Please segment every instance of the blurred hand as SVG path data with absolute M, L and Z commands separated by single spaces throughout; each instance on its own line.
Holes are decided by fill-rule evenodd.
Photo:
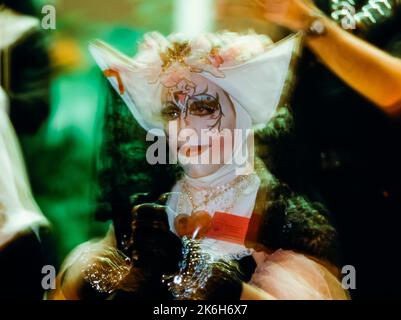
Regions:
M 242 281 L 240 278 L 241 273 L 237 261 L 221 258 L 216 259 L 213 254 L 206 249 L 202 249 L 198 240 L 190 239 L 184 237 L 183 239 L 184 249 L 183 247 L 184 257 L 180 264 L 180 270 L 173 274 L 163 276 L 163 280 L 167 285 L 174 298 L 180 300 L 239 300 L 242 292 Z
M 311 0 L 257 0 L 256 2 L 262 7 L 264 11 L 263 16 L 269 21 L 288 28 L 294 31 L 305 30 L 308 26 L 311 18 L 318 10 L 314 5 Z
M 161 280 L 162 275 L 177 272 L 179 268 L 179 263 L 182 258 L 182 244 L 180 239 L 173 233 L 170 230 L 165 206 L 154 203 L 146 203 L 135 206 L 132 210 L 133 219 L 131 224 L 132 230 L 129 251 L 131 256 L 132 266 L 130 272 L 119 284 L 118 290 L 109 298 L 112 300 L 144 300 L 151 299 L 162 300 L 171 299 L 171 296 Z
M 132 236 L 131 240 L 132 260 L 135 267 L 142 268 L 157 277 L 161 276 L 164 273 L 170 273 L 178 270 L 178 263 L 182 257 L 182 245 L 181 241 L 175 234 L 170 231 L 167 214 L 165 210 L 165 206 L 152 203 L 146 203 L 134 207 L 132 211 L 133 216 L 132 227 Z

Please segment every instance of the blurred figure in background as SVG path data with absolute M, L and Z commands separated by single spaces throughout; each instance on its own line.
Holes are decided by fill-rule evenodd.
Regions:
M 23 134 L 32 134 L 36 132 L 49 115 L 50 63 L 43 32 L 37 27 L 24 36 L 23 41 L 18 41 L 8 48 L 3 48 L 2 59 L 2 78 L 3 88 L 8 94 L 10 102 L 10 108 L 9 112 L 11 120 L 18 135 Z M 36 11 L 33 1 L 9 0 L 0 0 L 0 6 L 13 10 L 16 14 L 21 14 L 32 17 L 36 17 L 40 14 Z M 10 26 L 3 30 L 11 30 Z M 39 26 L 39 19 L 36 24 Z
M 41 299 L 44 291 L 42 287 L 42 268 L 46 265 L 54 265 L 54 259 L 53 242 L 49 224 L 34 200 L 30 187 L 22 155 L 13 125 L 22 133 L 31 133 L 36 131 L 47 115 L 49 106 L 47 101 L 49 77 L 43 74 L 44 70 L 48 70 L 46 52 L 34 45 L 40 41 L 34 34 L 39 25 L 39 20 L 31 16 L 18 13 L 12 9 L 29 8 L 27 1 L 13 1 L 0 1 L 0 53 L 1 57 L 0 82 L 0 166 L 1 170 L 0 183 L 0 278 L 1 288 L 0 299 L 12 299 L 16 297 L 28 299 Z
M 354 265 L 356 271 L 356 289 L 350 291 L 354 298 L 397 297 L 400 281 L 397 268 L 391 258 L 398 249 L 399 241 L 396 236 L 399 231 L 401 206 L 401 159 L 398 153 L 400 136 L 401 88 L 401 50 L 401 10 L 399 1 L 347 1 L 325 0 L 312 2 L 307 0 L 267 0 L 257 2 L 261 7 L 261 12 L 268 21 L 277 23 L 294 31 L 303 31 L 307 48 L 299 68 L 298 82 L 292 101 L 296 121 L 292 145 L 286 150 L 296 156 L 289 157 L 277 169 L 292 186 L 328 204 L 332 212 L 336 214 L 339 233 L 343 244 L 344 264 Z M 297 165 L 292 171 L 289 159 L 294 159 Z M 372 274 L 376 274 L 376 281 L 369 280 Z
M 304 31 L 306 44 L 311 51 L 319 58 L 339 77 L 351 87 L 376 105 L 385 112 L 391 115 L 399 115 L 401 111 L 401 60 L 350 34 L 328 18 L 312 3 L 308 0 L 269 0 L 260 2 L 265 3 L 265 17 L 269 20 L 280 24 L 294 31 Z M 384 9 L 392 3 L 396 12 L 397 1 L 380 1 L 370 1 L 375 2 L 377 7 L 381 5 Z M 357 28 L 357 23 L 362 23 L 355 15 L 348 18 L 349 22 L 349 28 Z M 337 1 L 331 0 L 332 4 L 336 3 L 340 6 Z M 351 26 L 353 18 L 356 26 Z M 379 9 L 372 7 L 372 11 Z M 346 22 L 340 21 L 345 26 Z

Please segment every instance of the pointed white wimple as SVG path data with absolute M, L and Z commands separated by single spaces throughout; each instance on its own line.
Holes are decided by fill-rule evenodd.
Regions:
M 161 110 L 161 95 L 162 87 L 160 83 L 152 84 L 141 73 L 136 70 L 134 60 L 101 41 L 97 40 L 89 44 L 89 50 L 97 63 L 103 72 L 111 69 L 117 71 L 122 83 L 119 83 L 119 78 L 116 76 L 108 76 L 107 78 L 113 87 L 119 94 L 132 113 L 139 125 L 147 131 L 157 128 L 162 128 L 161 119 L 157 120 L 155 115 L 150 112 L 154 109 Z M 159 135 L 164 135 L 161 130 L 158 130 Z M 120 84 L 124 89 L 124 92 L 121 92 Z
M 199 73 L 203 77 L 215 83 L 223 89 L 247 111 L 252 120 L 254 125 L 266 124 L 274 114 L 283 91 L 290 67 L 291 59 L 300 47 L 300 34 L 295 34 L 268 46 L 264 52 L 244 62 L 231 66 L 219 68 L 224 77 L 217 77 L 206 71 Z M 107 75 L 109 81 L 125 102 L 137 121 L 145 130 L 158 129 L 157 135 L 165 135 L 162 131 L 163 125 L 160 113 L 162 107 L 161 98 L 163 87 L 160 81 L 150 82 L 141 59 L 129 57 L 120 52 L 101 41 L 97 40 L 89 44 L 90 52 L 103 72 L 110 70 L 117 71 L 114 76 Z M 148 69 L 160 67 L 150 65 Z
M 217 78 L 208 73 L 202 72 L 203 76 L 216 84 L 224 90 L 242 106 L 247 111 L 251 118 L 254 125 L 266 124 L 273 116 L 279 103 L 288 74 L 292 57 L 299 45 L 299 37 L 295 35 L 274 44 L 271 49 L 255 58 L 240 65 L 220 69 L 224 74 L 225 78 Z

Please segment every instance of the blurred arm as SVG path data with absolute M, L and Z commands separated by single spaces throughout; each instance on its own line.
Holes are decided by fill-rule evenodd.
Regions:
M 401 114 L 401 60 L 375 47 L 344 30 L 328 18 L 323 16 L 322 20 L 326 28 L 325 34 L 318 36 L 306 36 L 306 44 L 323 62 L 331 70 L 351 87 L 374 103 L 385 112 L 390 115 Z M 311 22 L 317 14 L 322 15 L 310 0 L 265 0 L 258 2 L 264 7 L 264 17 L 270 21 L 289 28 L 294 31 L 306 30 Z
M 309 47 L 330 69 L 355 90 L 373 102 L 385 112 L 391 115 L 399 114 L 401 110 L 401 59 L 396 58 L 362 40 L 340 28 L 337 24 L 325 17 L 323 17 L 328 32 L 325 35 L 316 37 L 307 37 L 306 42 Z

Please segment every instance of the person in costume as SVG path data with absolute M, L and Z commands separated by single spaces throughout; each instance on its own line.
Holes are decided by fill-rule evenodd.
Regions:
M 354 266 L 357 276 L 356 287 L 350 290 L 353 299 L 392 298 L 400 296 L 397 288 L 401 285 L 397 267 L 392 262 L 383 259 L 381 281 L 370 282 L 371 274 L 375 272 L 375 267 L 371 262 L 371 250 L 387 255 L 399 249 L 398 227 L 401 223 L 401 154 L 398 149 L 401 133 L 401 1 L 349 0 L 344 1 L 330 0 L 292 0 L 272 1 L 258 1 L 262 6 L 259 12 L 265 15 L 265 19 L 288 28 L 295 32 L 302 31 L 306 34 L 304 51 L 297 68 L 297 84 L 294 88 L 291 102 L 295 123 L 292 140 L 286 149 L 284 159 L 274 173 L 283 180 L 289 183 L 294 190 L 325 203 L 334 216 L 338 233 L 343 243 L 342 250 L 343 264 Z
M 7 65 L 1 64 L 0 73 L 0 210 L 0 280 L 1 286 L 0 299 L 11 299 L 20 298 L 40 300 L 43 296 L 44 290 L 42 286 L 42 268 L 46 265 L 54 265 L 53 254 L 54 255 L 50 224 L 44 216 L 33 197 L 23 157 L 11 118 L 13 108 L 31 108 L 23 104 L 23 99 L 19 100 L 7 90 L 9 83 L 1 80 L 9 78 Z M 3 56 L 10 58 L 15 56 L 11 54 L 11 48 L 37 29 L 39 25 L 39 20 L 31 16 L 20 14 L 6 7 L 2 6 L 0 1 L 0 64 Z M 21 109 L 16 112 L 21 114 Z
M 34 4 L 32 0 L 0 0 L 1 20 L 1 36 L 6 42 L 16 34 L 20 34 L 19 38 L 8 46 L 1 48 L 2 67 L 0 74 L 2 85 L 8 96 L 10 108 L 9 111 L 9 116 L 16 132 L 19 137 L 28 135 L 32 135 L 36 133 L 47 118 L 50 112 L 50 105 L 49 101 L 50 93 L 50 80 L 52 71 L 47 44 L 47 36 L 40 27 L 40 20 L 41 14 Z M 22 148 L 25 153 L 25 147 L 23 144 Z
M 274 44 L 268 37 L 250 32 L 246 34 L 223 32 L 190 38 L 178 33 L 166 37 L 154 32 L 147 35 L 132 59 L 100 41 L 91 42 L 90 51 L 106 77 L 128 108 L 124 109 L 114 99 L 106 111 L 103 147 L 107 156 L 101 162 L 102 203 L 99 209 L 99 217 L 113 219 L 113 226 L 105 238 L 83 244 L 73 251 L 65 261 L 57 281 L 57 290 L 48 297 L 54 299 L 276 299 L 347 299 L 348 295 L 341 285 L 336 267 L 336 234 L 322 206 L 309 203 L 302 197 L 294 194 L 271 175 L 267 167 L 255 154 L 253 146 L 253 127 L 263 131 L 279 114 L 278 106 L 289 75 L 288 71 L 299 46 L 299 36 L 295 35 Z M 150 142 L 168 141 L 168 159 L 154 162 L 148 145 L 144 144 L 145 134 Z M 172 157 L 178 164 L 166 164 Z M 160 148 L 156 158 L 164 153 Z M 135 127 L 136 121 L 144 131 Z

